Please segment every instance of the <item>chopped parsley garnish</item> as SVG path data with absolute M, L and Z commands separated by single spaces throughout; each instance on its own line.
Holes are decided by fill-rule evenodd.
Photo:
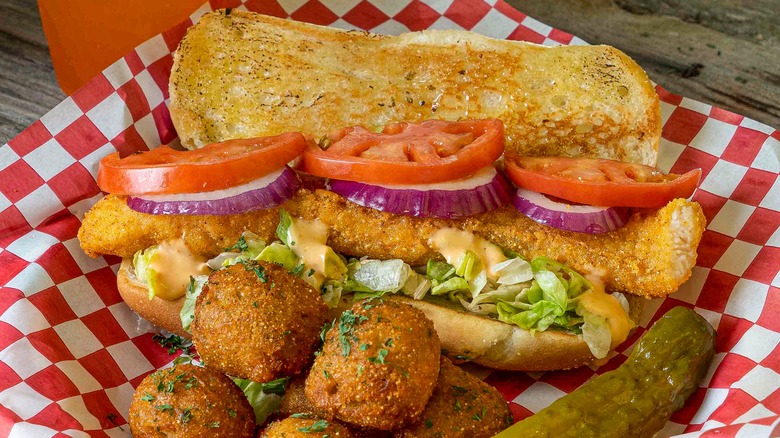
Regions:
M 153 340 L 163 347 L 167 349 L 168 354 L 173 355 L 180 349 L 184 355 L 189 355 L 192 344 L 191 342 L 177 335 L 164 336 L 164 335 L 158 333 L 153 336 Z
M 433 427 L 433 423 L 430 419 L 426 419 L 425 423 L 425 427 L 428 429 L 431 429 Z
M 261 282 L 265 283 L 267 280 L 265 271 L 264 267 L 253 260 L 241 260 L 238 262 L 244 265 L 246 271 L 253 271 L 258 278 L 259 278 Z
M 459 397 L 465 395 L 468 391 L 468 389 L 460 386 L 452 385 L 453 393 L 455 397 Z
M 154 396 L 147 392 L 140 398 L 143 401 L 151 402 L 157 399 Z
M 486 414 L 486 407 L 483 406 L 481 413 L 475 413 L 472 417 L 473 420 L 476 421 L 482 421 Z
M 339 320 L 339 338 L 341 345 L 341 353 L 344 357 L 348 356 L 351 350 L 351 341 L 358 341 L 357 337 L 353 332 L 354 326 L 368 320 L 368 317 L 361 315 L 356 315 L 351 309 L 343 312 Z
M 369 362 L 376 364 L 385 364 L 385 358 L 387 355 L 389 351 L 385 349 L 380 349 L 376 357 L 370 357 L 368 358 Z
M 228 408 L 227 411 L 228 411 L 228 415 L 232 418 L 235 418 L 237 415 L 236 411 L 230 408 Z
M 310 418 L 312 414 L 308 413 L 296 413 L 291 415 L 292 418 L 301 418 L 306 419 Z
M 325 341 L 327 333 L 332 327 L 335 322 L 335 320 L 331 322 L 327 322 L 322 326 L 320 334 L 320 338 L 323 344 Z
M 360 350 L 362 351 L 366 351 L 370 346 L 369 344 L 361 344 L 359 347 Z
M 219 428 L 220 426 L 220 422 L 218 421 L 213 421 L 215 422 L 208 423 L 207 426 L 209 428 Z
M 298 430 L 304 433 L 319 432 L 326 430 L 328 426 L 328 422 L 325 420 L 317 420 L 311 425 L 307 427 L 299 428 Z
M 194 387 L 198 387 L 198 383 L 197 379 L 193 376 L 185 382 L 185 389 L 190 389 Z
M 185 408 L 182 413 L 181 416 L 181 423 L 185 424 L 189 422 L 190 421 L 192 417 L 191 408 Z
M 248 245 L 244 236 L 240 236 L 237 242 L 237 243 L 232 246 L 225 249 L 225 251 L 231 251 L 236 250 L 240 252 L 245 252 L 249 249 Z
M 165 405 L 161 405 L 155 406 L 155 409 L 163 412 L 168 411 L 172 411 L 173 409 L 172 405 L 168 404 L 163 404 Z
M 298 265 L 290 272 L 294 275 L 299 276 L 305 267 L 306 266 L 302 263 Z

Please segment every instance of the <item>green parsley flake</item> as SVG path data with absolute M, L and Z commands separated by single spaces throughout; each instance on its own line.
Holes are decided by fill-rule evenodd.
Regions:
M 465 395 L 468 391 L 468 389 L 460 386 L 452 385 L 452 387 L 453 393 L 455 397 L 459 397 Z
M 328 426 L 328 422 L 325 420 L 317 420 L 311 425 L 307 427 L 299 428 L 298 430 L 304 433 L 319 432 L 326 430 Z
M 245 252 L 249 250 L 248 245 L 244 236 L 242 236 L 238 239 L 237 243 L 232 246 L 225 249 L 225 251 L 230 251 L 237 250 L 240 252 Z
M 191 408 L 185 408 L 182 413 L 181 416 L 181 423 L 185 424 L 189 422 L 191 420 L 192 416 L 191 412 Z
M 176 335 L 165 336 L 159 333 L 154 335 L 152 339 L 164 348 L 167 348 L 168 355 L 173 355 L 180 349 L 184 355 L 189 355 L 192 344 L 190 341 Z
M 148 392 L 141 396 L 141 400 L 144 401 L 151 402 L 155 400 L 156 398 Z
M 356 315 L 351 309 L 343 312 L 339 320 L 339 338 L 341 345 L 341 353 L 343 357 L 347 357 L 351 350 L 351 345 L 350 341 L 358 341 L 357 337 L 353 332 L 354 326 L 369 319 L 363 315 Z
M 291 415 L 292 418 L 300 418 L 307 419 L 311 417 L 313 415 L 309 413 L 296 413 Z
M 481 413 L 475 413 L 472 417 L 473 420 L 476 421 L 482 421 L 486 414 L 486 407 L 483 406 Z
M 385 359 L 388 353 L 388 350 L 384 349 L 380 349 L 376 357 L 369 357 L 368 359 L 371 363 L 378 364 L 385 364 Z
M 244 265 L 246 271 L 253 271 L 258 278 L 259 278 L 261 282 L 265 283 L 267 280 L 265 271 L 264 267 L 253 260 L 242 260 L 238 263 Z

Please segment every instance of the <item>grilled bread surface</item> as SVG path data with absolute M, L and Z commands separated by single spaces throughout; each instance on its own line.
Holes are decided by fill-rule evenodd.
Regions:
M 218 11 L 204 15 L 187 33 L 176 52 L 170 82 L 170 113 L 183 145 L 193 149 L 217 141 L 299 131 L 316 139 L 336 129 L 359 124 L 373 129 L 394 121 L 419 121 L 431 118 L 450 120 L 497 117 L 506 124 L 507 149 L 529 155 L 593 156 L 655 165 L 661 126 L 659 101 L 652 84 L 640 67 L 625 54 L 610 46 L 573 46 L 547 47 L 528 43 L 493 39 L 466 31 L 434 30 L 387 36 L 335 29 L 241 11 Z

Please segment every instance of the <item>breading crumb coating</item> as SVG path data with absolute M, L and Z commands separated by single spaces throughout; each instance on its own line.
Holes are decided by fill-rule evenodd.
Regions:
M 323 349 L 316 359 L 306 380 L 305 395 L 315 406 L 328 412 L 339 419 L 359 426 L 384 430 L 397 429 L 420 418 L 436 383 L 439 369 L 440 343 L 431 321 L 420 311 L 408 305 L 378 300 L 357 302 L 351 309 L 346 310 L 327 333 Z
M 136 437 L 196 436 L 221 437 L 254 437 L 255 415 L 245 395 L 231 379 L 218 371 L 189 364 L 179 364 L 172 367 L 159 370 L 145 377 L 136 390 L 131 403 L 128 419 L 132 434 Z
M 512 415 L 507 403 L 499 392 L 493 387 L 456 366 L 443 355 L 437 384 L 420 421 L 396 432 L 395 438 L 433 438 L 437 437 L 468 438 L 490 438 L 512 424 Z
M 216 271 L 211 274 L 196 303 L 195 318 L 191 326 L 194 343 L 201 357 L 207 365 L 234 377 L 247 378 L 257 382 L 266 382 L 279 378 L 293 376 L 303 371 L 309 365 L 320 342 L 319 334 L 322 326 L 328 319 L 328 310 L 318 291 L 313 288 L 278 265 L 264 262 L 244 262 Z
M 345 425 L 341 424 L 337 421 L 305 417 L 290 417 L 283 420 L 273 422 L 269 426 L 259 437 L 264 438 L 351 438 L 354 436 Z
M 700 204 L 682 199 L 674 200 L 659 210 L 635 209 L 627 225 L 613 232 L 593 235 L 563 231 L 534 222 L 510 205 L 495 211 L 458 220 L 446 220 L 395 215 L 356 205 L 329 191 L 303 189 L 281 206 L 292 215 L 309 219 L 319 219 L 331 228 L 328 244 L 342 254 L 384 259 L 399 258 L 412 265 L 424 264 L 430 258 L 439 256 L 430 247 L 428 239 L 435 230 L 447 226 L 467 230 L 528 258 L 546 256 L 567 264 L 579 272 L 598 271 L 603 273 L 607 290 L 625 292 L 650 298 L 667 296 L 687 280 L 696 261 L 696 250 L 705 227 L 705 219 Z M 236 241 L 243 231 L 249 230 L 270 241 L 274 239 L 279 216 L 278 209 L 273 209 L 230 216 L 158 216 L 139 213 L 128 208 L 124 197 L 109 195 L 94 206 L 87 214 L 79 231 L 79 239 L 85 252 L 92 256 L 104 254 L 132 257 L 135 252 L 168 239 L 183 238 L 196 253 L 213 256 Z

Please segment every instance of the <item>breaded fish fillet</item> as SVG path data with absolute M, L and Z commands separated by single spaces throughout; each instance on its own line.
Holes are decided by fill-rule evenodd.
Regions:
M 602 271 L 607 289 L 651 297 L 661 297 L 674 292 L 690 275 L 696 260 L 696 250 L 705 226 L 705 219 L 701 208 L 697 203 L 678 198 L 659 210 L 635 210 L 627 225 L 610 233 L 591 235 L 563 231 L 536 223 L 510 206 L 489 213 L 458 220 L 448 220 L 394 215 L 356 205 L 329 191 L 300 189 L 299 193 L 281 206 L 294 216 L 309 219 L 318 218 L 331 228 L 328 244 L 342 254 L 383 259 L 399 258 L 413 265 L 423 264 L 437 255 L 427 242 L 433 232 L 442 227 L 454 227 L 472 232 L 490 241 L 528 257 L 546 256 L 567 264 L 581 272 Z M 135 252 L 165 240 L 183 238 L 196 253 L 211 256 L 234 244 L 243 231 L 252 231 L 268 241 L 274 240 L 279 215 L 277 209 L 227 216 L 160 216 L 138 213 L 126 206 L 125 197 L 110 195 L 100 201 L 86 214 L 78 235 L 83 250 L 92 257 L 104 254 L 132 257 Z

